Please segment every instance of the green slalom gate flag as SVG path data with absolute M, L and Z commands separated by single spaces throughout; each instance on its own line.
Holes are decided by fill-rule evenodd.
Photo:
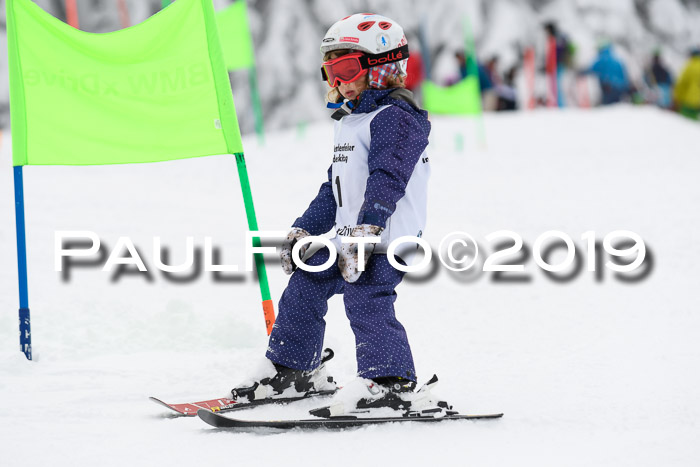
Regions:
M 30 0 L 6 0 L 6 5 L 15 196 L 19 293 L 20 345 L 28 360 L 32 359 L 22 173 L 24 165 L 98 165 L 154 162 L 221 154 L 234 154 L 250 231 L 258 230 L 239 129 L 211 0 L 179 0 L 139 25 L 107 34 L 86 33 L 65 24 L 44 11 Z M 275 319 L 263 257 L 257 252 L 255 258 L 268 335 Z M 260 238 L 253 238 L 254 246 L 260 246 Z
M 480 93 L 478 76 L 474 76 L 470 75 L 461 81 L 451 86 L 445 87 L 441 87 L 430 81 L 424 81 L 422 89 L 423 93 L 424 107 L 428 112 L 436 114 L 461 115 L 481 115 L 481 108 Z
M 137 26 L 105 34 L 94 34 L 75 29 L 55 18 L 29 0 L 6 0 L 14 165 L 97 165 L 164 161 L 208 155 L 242 153 L 242 145 L 234 106 L 217 31 L 214 11 L 210 0 L 179 0 Z
M 247 9 L 245 0 L 237 0 L 233 4 L 217 13 L 216 16 L 220 40 L 222 45 L 225 65 L 228 70 L 250 69 L 255 66 L 254 50 L 247 18 Z
M 440 87 L 431 81 L 427 81 L 423 83 L 424 105 L 425 109 L 432 113 L 438 114 L 461 115 L 474 115 L 478 116 L 482 114 L 480 86 L 474 41 L 469 20 L 466 16 L 463 21 L 463 29 L 465 46 L 464 51 L 466 61 L 467 75 L 463 80 L 449 87 Z

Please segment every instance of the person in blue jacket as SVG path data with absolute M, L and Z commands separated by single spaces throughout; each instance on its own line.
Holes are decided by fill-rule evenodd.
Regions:
M 421 237 L 426 221 L 427 189 L 430 167 L 426 151 L 431 125 L 424 110 L 419 109 L 410 92 L 403 88 L 409 49 L 403 30 L 394 20 L 376 14 L 354 14 L 335 23 L 322 40 L 321 51 L 323 58 L 322 77 L 329 85 L 328 106 L 334 110 L 335 130 L 332 164 L 316 197 L 296 221 L 283 244 L 281 254 L 283 270 L 292 277 L 279 302 L 279 314 L 272 330 L 266 355 L 270 363 L 264 371 L 232 390 L 232 397 L 252 399 L 307 396 L 334 390 L 336 386 L 323 365 L 333 352 L 323 350 L 327 302 L 333 295 L 343 294 L 345 310 L 356 339 L 357 378 L 343 387 L 338 396 L 347 395 L 334 405 L 333 415 L 383 406 L 401 410 L 434 404 L 426 390 L 416 391 L 416 372 L 407 333 L 395 314 L 396 288 L 405 274 L 390 264 L 386 250 L 392 241 L 403 236 Z M 324 247 L 303 261 L 306 266 L 324 266 L 337 251 L 337 264 L 320 271 L 311 272 L 299 267 L 292 259 L 293 246 L 305 237 L 322 235 L 332 230 L 336 233 L 332 241 L 336 251 Z M 397 262 L 405 264 L 402 250 L 397 250 Z M 298 250 L 301 258 L 309 247 L 306 243 Z M 356 241 L 367 241 L 362 252 Z
M 583 72 L 595 74 L 598 78 L 602 93 L 602 104 L 607 105 L 617 103 L 621 101 L 629 95 L 631 91 L 630 83 L 626 69 L 624 65 L 614 54 L 612 50 L 612 45 L 608 43 L 604 43 L 599 49 L 598 57 L 591 67 Z

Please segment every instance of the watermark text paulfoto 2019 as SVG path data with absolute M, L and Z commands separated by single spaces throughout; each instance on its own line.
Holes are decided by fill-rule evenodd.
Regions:
M 647 277 L 652 267 L 652 255 L 641 236 L 629 230 L 617 230 L 605 234 L 601 241 L 592 230 L 579 235 L 584 246 L 577 245 L 569 234 L 556 230 L 547 231 L 538 236 L 531 247 L 524 242 L 522 236 L 513 231 L 499 230 L 483 236 L 490 248 L 484 248 L 468 233 L 460 231 L 452 232 L 441 239 L 436 255 L 430 244 L 423 238 L 411 236 L 400 237 L 391 242 L 386 250 L 387 258 L 394 268 L 407 273 L 424 273 L 442 266 L 452 272 L 462 273 L 466 271 L 489 272 L 503 282 L 525 282 L 522 275 L 526 270 L 526 263 L 531 261 L 549 277 L 560 282 L 572 279 L 584 269 L 600 277 L 601 269 L 608 269 L 623 281 L 633 282 Z M 106 248 L 97 233 L 90 231 L 55 231 L 54 270 L 67 276 L 68 269 L 84 263 L 107 272 L 127 268 L 148 274 L 149 270 L 146 260 L 129 236 L 119 237 L 113 249 Z M 185 240 L 185 261 L 177 265 L 166 264 L 168 255 L 159 237 L 152 237 L 152 267 L 167 275 L 197 272 L 188 276 L 195 280 L 201 271 L 216 273 L 237 273 L 242 271 L 237 264 L 216 264 L 221 250 L 213 245 L 212 237 L 203 237 L 203 248 L 195 246 L 195 238 L 189 235 Z M 292 250 L 292 259 L 298 268 L 312 272 L 325 270 L 336 264 L 338 254 L 334 243 L 328 238 L 320 236 L 309 236 L 298 240 Z M 283 231 L 247 231 L 245 242 L 245 273 L 254 270 L 254 254 L 277 256 L 278 250 L 273 246 L 261 246 L 261 239 L 282 240 L 287 236 Z M 301 247 L 310 243 L 323 245 L 329 249 L 330 256 L 326 263 L 316 266 L 305 264 L 299 256 Z M 366 244 L 381 242 L 378 237 L 340 237 L 341 243 L 357 243 L 361 258 Z M 402 257 L 407 252 L 419 257 L 413 264 L 400 262 L 395 257 L 398 250 Z M 364 264 L 360 261 L 359 269 L 364 271 Z M 514 280 L 518 273 L 521 280 Z

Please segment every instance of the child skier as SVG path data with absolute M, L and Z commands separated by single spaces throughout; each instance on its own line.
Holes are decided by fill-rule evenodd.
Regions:
M 424 111 L 419 109 L 408 90 L 403 89 L 409 47 L 401 26 L 391 19 L 376 14 L 355 14 L 339 21 L 330 28 L 321 42 L 323 60 L 322 75 L 331 88 L 328 98 L 335 122 L 334 154 L 327 180 L 302 216 L 297 218 L 282 247 L 281 255 L 283 270 L 292 277 L 279 302 L 279 314 L 270 337 L 266 365 L 257 376 L 231 390 L 233 399 L 254 399 L 299 397 L 336 391 L 335 381 L 327 374 L 324 363 L 333 356 L 331 350 L 322 351 L 328 298 L 343 293 L 346 313 L 355 336 L 358 377 L 339 392 L 333 407 L 312 411 L 314 415 L 327 416 L 380 407 L 402 410 L 417 410 L 437 404 L 429 396 L 428 387 L 416 392 L 416 375 L 410 347 L 404 328 L 394 316 L 395 287 L 401 282 L 404 273 L 391 266 L 386 255 L 388 244 L 402 236 L 421 236 L 426 221 L 427 185 L 430 169 L 425 151 L 431 126 Z M 296 267 L 290 256 L 295 243 L 308 235 L 321 235 L 335 229 L 334 243 L 338 253 L 337 265 L 320 272 L 308 272 Z M 330 250 L 323 248 L 304 261 L 309 266 L 323 265 L 329 258 Z M 341 237 L 375 238 L 377 243 L 364 244 L 364 256 L 359 258 L 358 243 L 342 243 Z M 300 249 L 300 258 L 305 254 L 307 244 Z

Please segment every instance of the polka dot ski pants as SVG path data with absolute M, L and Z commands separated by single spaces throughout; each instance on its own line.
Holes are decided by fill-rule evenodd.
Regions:
M 393 304 L 396 299 L 395 287 L 401 282 L 404 273 L 391 266 L 384 254 L 373 254 L 368 262 L 366 269 L 355 283 L 345 283 L 336 264 L 321 272 L 309 272 L 299 269 L 293 273 L 279 303 L 279 313 L 272 331 L 266 356 L 274 362 L 294 369 L 311 370 L 320 365 L 325 329 L 324 317 L 328 309 L 327 302 L 334 294 L 343 294 L 346 313 L 356 340 L 356 354 L 359 376 L 366 378 L 386 376 L 398 376 L 416 380 L 413 360 L 405 329 L 396 318 Z M 314 266 L 324 264 L 329 258 L 328 248 L 323 248 L 305 262 Z

